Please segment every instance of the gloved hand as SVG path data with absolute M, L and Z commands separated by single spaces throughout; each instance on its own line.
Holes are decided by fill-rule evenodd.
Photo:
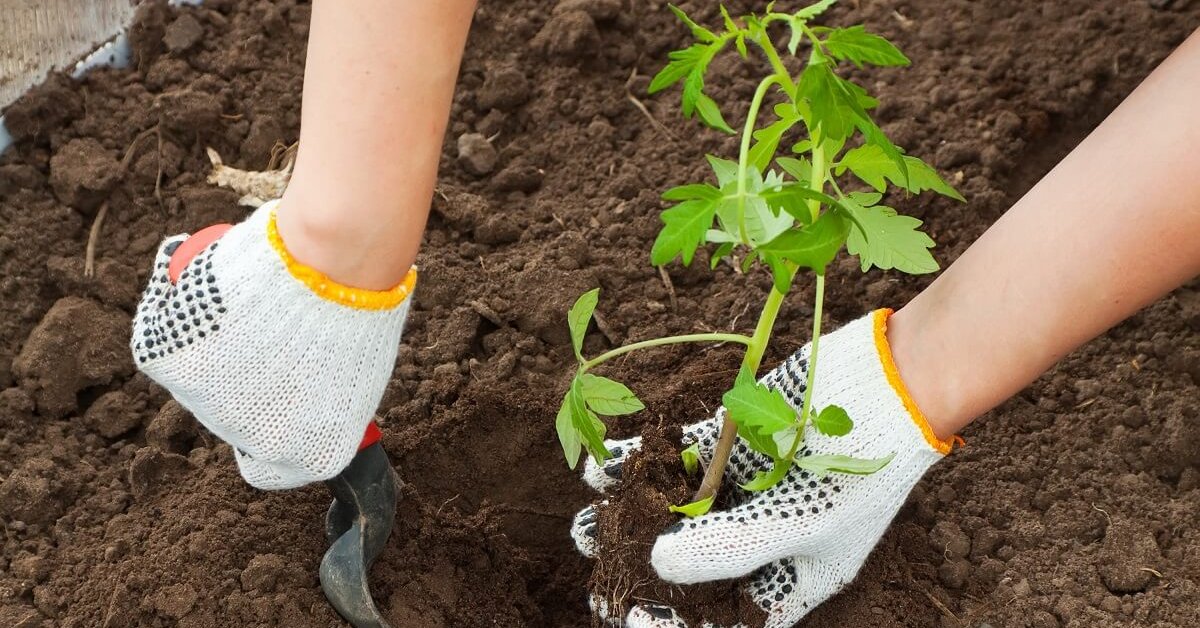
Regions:
M 836 404 L 846 410 L 854 422 L 853 431 L 843 437 L 827 437 L 808 425 L 802 454 L 840 454 L 863 458 L 894 457 L 886 467 L 872 475 L 829 474 L 825 479 L 795 467 L 772 489 L 754 494 L 738 487 L 771 466 L 770 460 L 738 440 L 725 473 L 723 487 L 735 504 L 731 509 L 679 521 L 659 536 L 652 550 L 652 563 L 661 578 L 671 583 L 688 584 L 751 575 L 747 592 L 767 614 L 766 628 L 790 627 L 853 579 L 914 486 L 929 467 L 948 453 L 953 443 L 938 439 L 900 381 L 885 335 L 889 310 L 880 310 L 822 337 L 814 384 L 814 409 Z M 799 411 L 806 386 L 809 349 L 807 345 L 761 379 L 764 384 L 781 391 Z M 616 487 L 624 459 L 639 447 L 639 438 L 606 443 L 615 456 L 600 467 L 589 458 L 583 475 L 586 482 L 601 492 Z M 671 608 L 653 605 L 634 606 L 625 619 L 625 627 L 679 628 L 686 625 Z M 725 410 L 720 407 L 713 418 L 685 427 L 682 447 L 698 442 L 703 465 L 711 458 Z M 596 513 L 591 505 L 578 514 L 571 532 L 581 553 L 592 556 L 595 547 Z M 592 600 L 592 608 L 606 609 L 604 601 Z
M 392 372 L 417 273 L 414 268 L 396 288 L 379 292 L 340 285 L 316 270 L 300 263 L 288 253 L 275 227 L 276 202 L 270 202 L 211 242 L 188 241 L 188 233 L 170 237 L 160 246 L 151 278 L 135 316 L 131 347 L 137 367 L 165 388 L 210 431 L 233 446 L 240 472 L 249 484 L 262 489 L 285 489 L 334 477 L 352 461 Z

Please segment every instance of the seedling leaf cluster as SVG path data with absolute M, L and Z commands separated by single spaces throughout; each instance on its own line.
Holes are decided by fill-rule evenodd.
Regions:
M 763 13 L 733 17 L 721 6 L 722 27 L 712 31 L 672 5 L 670 10 L 689 28 L 695 42 L 669 54 L 669 63 L 653 78 L 647 90 L 652 94 L 681 83 L 681 113 L 719 132 L 735 134 L 714 97 L 706 92 L 708 67 L 717 55 L 730 52 L 747 59 L 755 48 L 767 62 L 741 128 L 737 160 L 707 155 L 713 180 L 687 183 L 667 190 L 661 197 L 671 205 L 660 214 L 663 226 L 650 251 L 651 263 L 660 267 L 677 259 L 689 266 L 705 247 L 711 269 L 726 261 L 745 273 L 763 267 L 774 279 L 753 334 L 705 333 L 646 340 L 617 348 L 590 359 L 583 355 L 583 339 L 599 299 L 598 288 L 581 296 L 567 315 L 578 366 L 557 417 L 557 429 L 568 463 L 574 468 L 585 450 L 599 462 L 612 455 L 604 446 L 605 425 L 601 417 L 628 414 L 644 409 L 634 393 L 621 383 L 590 373 L 596 366 L 630 351 L 683 342 L 734 342 L 746 347 L 736 380 L 723 397 L 725 422 L 695 501 L 672 509 L 693 517 L 711 507 L 736 436 L 773 460 L 773 465 L 742 486 L 745 490 L 764 490 L 778 483 L 794 465 L 821 475 L 830 473 L 871 474 L 884 467 L 892 457 L 868 460 L 837 455 L 801 454 L 807 425 L 830 437 L 843 437 L 854 429 L 853 417 L 838 406 L 813 407 L 814 375 L 818 359 L 826 270 L 842 249 L 856 257 L 863 272 L 876 268 L 920 275 L 939 269 L 930 251 L 935 242 L 919 229 L 921 221 L 883 204 L 885 193 L 896 188 L 910 194 L 932 192 L 961 201 L 963 197 L 930 166 L 894 144 L 870 116 L 879 102 L 859 85 L 838 73 L 847 66 L 907 66 L 911 61 L 889 41 L 859 25 L 835 28 L 811 24 L 837 0 L 823 0 L 792 13 L 777 12 L 771 2 Z M 813 328 L 804 396 L 798 411 L 781 393 L 755 381 L 783 300 L 801 271 L 814 274 Z M 680 454 L 687 472 L 697 472 L 702 458 L 694 445 Z M 790 56 L 804 59 L 797 76 L 784 64 L 779 41 Z M 761 111 L 770 100 L 770 113 Z

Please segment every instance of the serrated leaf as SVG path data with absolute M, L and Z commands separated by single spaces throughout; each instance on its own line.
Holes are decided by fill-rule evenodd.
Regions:
M 838 0 L 821 0 L 817 2 L 801 9 L 794 14 L 795 17 L 806 20 L 817 16 L 824 12 L 835 4 Z
M 723 403 L 728 416 L 738 427 L 738 434 L 755 450 L 775 458 L 779 457 L 776 445 L 771 435 L 795 424 L 796 411 L 779 391 L 740 377 L 735 386 L 723 395 Z
M 653 244 L 651 252 L 651 260 L 654 265 L 660 266 L 669 262 L 677 256 L 681 256 L 685 266 L 690 264 L 707 231 L 712 225 L 718 201 L 707 199 L 695 199 L 682 202 L 662 212 L 660 217 L 664 225 Z
M 854 109 L 845 105 L 851 98 L 840 85 L 829 64 L 821 57 L 814 55 L 815 61 L 808 64 L 802 74 L 797 87 L 797 95 L 808 103 L 810 114 L 809 124 L 810 130 L 820 127 L 822 137 L 844 139 L 851 134 L 855 126 Z
M 731 183 L 736 183 L 738 168 L 738 162 L 721 158 L 710 154 L 706 154 L 706 159 L 712 168 L 717 179 L 719 188 L 723 188 Z
M 786 173 L 790 175 L 799 183 L 803 185 L 807 185 L 811 179 L 812 173 L 812 166 L 810 161 L 805 158 L 779 157 L 776 162 Z
M 582 390 L 582 381 L 577 377 L 572 382 L 567 401 L 573 423 L 581 438 L 583 444 L 598 464 L 613 456 L 604 445 L 604 439 L 606 432 L 606 426 L 593 412 L 587 409 Z
M 960 201 L 966 201 L 955 189 L 944 181 L 933 168 L 918 158 L 910 156 L 902 156 L 907 172 L 902 173 L 895 160 L 888 156 L 879 145 L 867 144 L 848 151 L 835 168 L 835 173 L 840 176 L 847 169 L 851 170 L 857 177 L 880 192 L 885 191 L 887 181 L 915 194 L 930 190 Z
M 704 79 L 703 70 L 698 64 L 687 76 L 684 81 L 682 93 L 681 110 L 684 116 L 688 118 L 692 117 L 703 95 Z
M 868 144 L 847 151 L 835 168 L 835 173 L 840 176 L 847 169 L 851 170 L 858 178 L 880 192 L 885 191 L 889 179 L 895 182 L 900 178 L 900 172 L 893 160 L 886 155 L 880 147 Z
M 772 468 L 768 471 L 762 470 L 758 471 L 750 481 L 740 485 L 742 489 L 753 492 L 758 492 L 767 490 L 779 483 L 787 474 L 792 465 L 791 461 L 784 459 L 774 459 Z
M 879 205 L 864 207 L 847 198 L 843 199 L 842 206 L 851 213 L 863 231 L 851 230 L 846 242 L 848 252 L 859 257 L 861 267 L 864 272 L 875 266 L 885 270 L 893 268 L 911 274 L 923 274 L 938 271 L 938 265 L 928 250 L 934 246 L 934 241 L 927 235 L 917 229 L 922 223 L 916 218 L 900 215 L 889 207 Z
M 668 4 L 668 8 L 682 21 L 686 24 L 691 31 L 693 35 L 697 40 L 708 43 L 717 39 L 716 35 L 711 31 L 695 22 L 680 9 L 672 4 Z
M 840 407 L 835 405 L 830 405 L 821 410 L 817 415 L 813 416 L 813 425 L 820 432 L 828 436 L 843 436 L 849 433 L 853 428 L 853 422 L 846 411 Z
M 685 471 L 689 475 L 694 475 L 699 468 L 700 454 L 699 443 L 694 443 L 680 452 L 681 458 Z
M 557 434 L 567 462 L 570 469 L 575 469 L 582 453 L 579 431 L 575 428 L 569 405 L 569 392 L 564 397 L 555 422 Z
M 727 31 L 731 32 L 739 30 L 736 24 L 724 4 L 720 4 L 719 8 L 723 21 L 725 27 Z
M 670 505 L 669 510 L 692 518 L 704 515 L 711 509 L 715 499 L 715 495 L 702 500 L 690 503 L 680 506 Z
M 669 52 L 668 56 L 670 60 L 666 66 L 655 75 L 647 89 L 648 94 L 653 94 L 672 85 L 690 74 L 699 63 L 708 50 L 708 44 L 693 44 L 687 48 Z
M 829 54 L 840 60 L 847 60 L 859 67 L 866 63 L 878 66 L 907 66 L 911 61 L 891 43 L 883 37 L 867 32 L 861 24 L 849 27 L 833 29 L 824 41 L 824 45 Z
M 758 196 L 764 200 L 770 207 L 782 209 L 801 221 L 805 223 L 811 222 L 812 217 L 807 205 L 807 201 L 814 200 L 831 207 L 837 206 L 838 202 L 828 195 L 815 191 L 800 183 L 786 183 L 770 189 L 759 192 Z
M 788 53 L 794 56 L 798 49 L 799 43 L 803 40 L 804 36 L 803 28 L 804 20 L 796 17 L 789 19 L 790 34 L 787 46 Z
M 812 268 L 818 275 L 823 275 L 826 267 L 834 258 L 847 238 L 851 224 L 837 212 L 827 210 L 812 224 L 800 229 L 789 230 L 770 242 L 757 248 L 763 253 L 781 257 L 800 267 Z
M 782 110 L 783 115 L 775 122 L 754 132 L 752 136 L 755 141 L 748 153 L 748 162 L 762 172 L 766 172 L 777 151 L 781 138 L 801 119 L 794 108 L 777 108 L 777 114 Z
M 823 477 L 831 473 L 842 473 L 856 475 L 867 475 L 877 472 L 891 462 L 895 455 L 894 453 L 883 458 L 871 459 L 864 459 L 841 455 L 811 455 L 802 457 L 795 460 L 795 465 Z
M 577 358 L 582 362 L 582 344 L 593 313 L 598 303 L 599 287 L 582 294 L 572 306 L 567 315 L 569 329 L 573 347 Z
M 582 387 L 582 392 L 587 405 L 590 409 L 600 415 L 615 416 L 633 413 L 643 410 L 645 406 L 629 388 L 618 382 L 608 378 L 586 373 L 580 376 Z
M 699 199 L 715 200 L 720 198 L 722 194 L 718 188 L 706 183 L 699 183 L 695 184 L 688 184 L 679 186 L 669 189 L 662 194 L 662 199 L 670 201 L 679 201 Z
M 717 104 L 711 97 L 701 93 L 697 98 L 695 111 L 706 125 L 712 128 L 731 134 L 735 134 L 734 129 L 729 126 L 723 117 Z
M 920 193 L 926 190 L 931 190 L 942 195 L 963 202 L 967 201 L 957 190 L 944 181 L 940 175 L 930 166 L 918 158 L 911 156 L 905 156 L 904 160 L 908 169 L 908 182 L 907 189 L 914 193 Z

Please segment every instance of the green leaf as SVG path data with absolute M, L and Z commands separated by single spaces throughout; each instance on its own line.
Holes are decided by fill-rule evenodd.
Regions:
M 582 393 L 589 408 L 598 414 L 608 416 L 614 416 L 628 414 L 643 410 L 645 406 L 628 387 L 611 379 L 586 373 L 580 376 L 582 383 Z
M 582 294 L 572 306 L 568 313 L 568 324 L 573 347 L 577 358 L 582 362 L 582 344 L 593 313 L 598 303 L 599 287 Z
M 695 22 L 680 9 L 674 5 L 668 3 L 668 8 L 682 21 L 687 25 L 696 39 L 703 42 L 708 43 L 716 40 L 717 38 L 713 32 Z
M 738 31 L 739 29 L 724 4 L 720 4 L 719 7 L 720 11 L 726 31 L 731 32 Z
M 835 168 L 835 173 L 839 176 L 849 169 L 860 179 L 881 193 L 886 190 L 886 180 L 890 180 L 903 187 L 907 182 L 900 178 L 900 173 L 899 169 L 893 160 L 885 154 L 879 146 L 868 144 L 847 151 Z
M 727 123 L 723 117 L 718 106 L 714 100 L 705 94 L 700 93 L 696 102 L 696 112 L 704 123 L 710 127 L 731 134 L 737 133 Z
M 847 239 L 850 229 L 850 223 L 837 212 L 827 211 L 822 214 L 816 222 L 801 229 L 789 230 L 770 242 L 757 248 L 762 252 L 781 257 L 801 267 L 812 268 L 818 275 L 823 275 L 826 267 L 834 258 Z
M 604 445 L 604 439 L 606 432 L 606 427 L 593 412 L 587 409 L 582 390 L 582 381 L 577 377 L 572 382 L 567 399 L 572 422 L 582 439 L 583 443 L 598 464 L 613 456 Z
M 810 63 L 805 67 L 797 87 L 797 96 L 807 101 L 811 116 L 809 123 L 810 130 L 820 127 L 823 137 L 838 139 L 846 138 L 851 134 L 855 125 L 854 110 L 846 104 L 851 98 L 841 86 L 824 57 L 814 55 L 815 61 Z
M 685 472 L 689 475 L 694 475 L 699 467 L 700 454 L 699 447 L 699 443 L 695 443 L 681 451 L 681 457 Z
M 706 154 L 706 158 L 713 170 L 718 180 L 718 187 L 722 188 L 731 183 L 736 183 L 738 168 L 738 162 L 717 157 L 710 154 Z
M 893 268 L 911 274 L 923 274 L 938 271 L 938 265 L 928 250 L 934 246 L 934 241 L 927 235 L 917 229 L 922 223 L 916 218 L 900 215 L 889 207 L 879 205 L 864 207 L 846 197 L 842 202 L 845 209 L 850 212 L 864 231 L 852 230 L 847 239 L 847 251 L 859 257 L 861 267 L 864 272 L 875 266 L 885 270 Z
M 801 183 L 788 183 L 757 193 L 770 207 L 784 210 L 798 219 L 805 223 L 811 222 L 811 214 L 806 203 L 811 200 L 815 200 L 826 206 L 834 207 L 838 206 L 838 201 L 829 196 L 811 189 Z
M 853 422 L 843 408 L 834 405 L 830 405 L 821 410 L 817 415 L 813 417 L 813 424 L 819 432 L 828 436 L 843 436 L 849 433 L 853 428 Z
M 791 461 L 784 459 L 776 459 L 773 463 L 772 469 L 768 471 L 762 470 L 758 471 L 752 480 L 739 485 L 742 489 L 753 492 L 763 491 L 769 489 L 777 484 L 786 476 L 792 465 Z
M 893 453 L 883 458 L 871 459 L 863 459 L 841 455 L 811 455 L 796 459 L 795 465 L 799 467 L 817 474 L 822 477 L 830 473 L 842 473 L 856 475 L 867 475 L 877 472 L 891 462 L 895 454 Z
M 682 514 L 688 517 L 697 517 L 706 514 L 711 508 L 715 499 L 715 495 L 696 502 L 692 502 L 681 506 L 669 505 L 669 511 Z
M 944 181 L 938 173 L 930 166 L 918 158 L 911 156 L 905 156 L 904 160 L 908 168 L 908 184 L 905 188 L 914 193 L 920 193 L 926 190 L 931 190 L 942 195 L 963 202 L 967 201 L 957 190 Z
M 682 202 L 662 212 L 660 217 L 664 224 L 652 247 L 651 260 L 654 265 L 659 266 L 666 264 L 677 256 L 681 256 L 685 266 L 690 265 L 696 250 L 703 241 L 707 231 L 712 225 L 717 208 L 717 200 L 695 199 Z
M 767 126 L 757 130 L 752 135 L 755 141 L 748 154 L 748 163 L 754 166 L 761 172 L 766 172 L 777 150 L 783 135 L 802 119 L 793 107 L 776 107 L 776 114 L 782 113 L 779 120 Z
M 703 70 L 700 66 L 696 66 L 688 75 L 684 81 L 682 93 L 682 102 L 681 111 L 685 117 L 690 118 L 693 116 L 700 100 L 703 96 L 704 79 Z
M 579 461 L 582 450 L 579 433 L 574 424 L 569 403 L 570 392 L 564 398 L 555 422 L 557 434 L 569 467 L 575 469 Z
M 805 35 L 802 27 L 805 20 L 794 17 L 789 20 L 790 34 L 787 46 L 788 53 L 794 56 L 798 49 L 799 43 L 803 40 Z
M 740 376 L 734 387 L 723 395 L 723 403 L 730 419 L 738 426 L 738 434 L 755 450 L 775 458 L 779 457 L 776 445 L 771 435 L 795 424 L 796 412 L 781 392 L 755 382 L 752 378 Z
M 829 54 L 840 60 L 849 60 L 860 68 L 865 63 L 880 66 L 907 66 L 911 61 L 891 43 L 883 37 L 867 32 L 861 24 L 845 28 L 838 28 L 832 31 L 824 41 L 824 45 Z
M 670 201 L 680 201 L 698 199 L 715 200 L 721 198 L 722 194 L 718 188 L 706 183 L 698 183 L 679 186 L 669 189 L 662 194 L 662 199 Z
M 907 179 L 903 176 L 896 162 L 884 153 L 883 149 L 876 145 L 868 144 L 848 151 L 835 168 L 835 173 L 840 176 L 846 169 L 850 169 L 857 177 L 880 192 L 884 191 L 888 181 L 915 194 L 930 190 L 951 198 L 966 202 L 961 194 L 943 180 L 933 168 L 918 158 L 906 155 L 902 158 L 907 170 Z
M 807 185 L 811 179 L 812 173 L 812 166 L 810 161 L 805 158 L 779 157 L 776 162 L 786 173 L 790 175 L 799 183 L 803 185 Z
M 794 13 L 794 17 L 804 20 L 807 20 L 817 16 L 824 12 L 835 4 L 838 0 L 821 0 L 813 4 L 803 8 Z
M 715 269 L 722 259 L 730 255 L 735 247 L 734 242 L 726 242 L 719 245 L 710 257 L 710 269 Z
M 666 66 L 653 78 L 647 89 L 648 94 L 653 94 L 670 86 L 689 75 L 707 53 L 709 46 L 705 44 L 693 44 L 687 48 L 670 52 L 668 56 L 670 60 Z

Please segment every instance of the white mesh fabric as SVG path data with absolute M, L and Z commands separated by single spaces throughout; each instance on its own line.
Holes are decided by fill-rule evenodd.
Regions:
M 789 627 L 852 580 L 918 480 L 942 455 L 929 444 L 887 378 L 875 343 L 874 313 L 822 337 L 815 381 L 814 410 L 833 404 L 846 409 L 855 427 L 846 437 L 827 437 L 808 426 L 803 453 L 851 455 L 860 458 L 878 458 L 896 454 L 890 463 L 872 476 L 832 474 L 823 479 L 794 467 L 781 483 L 766 492 L 752 493 L 736 488 L 770 466 L 769 459 L 752 451 L 739 439 L 727 468 L 724 489 L 734 505 L 731 509 L 681 521 L 659 537 L 652 551 L 652 562 L 662 579 L 683 584 L 752 575 L 748 586 L 751 597 L 768 613 L 767 628 Z M 783 393 L 798 410 L 806 387 L 809 347 L 805 347 L 759 380 Z M 585 469 L 585 480 L 602 491 L 612 487 L 625 457 L 639 445 L 637 438 L 619 442 L 623 454 L 601 467 Z M 702 461 L 708 463 L 724 408 L 712 418 L 685 428 L 685 444 L 698 441 Z M 685 623 L 659 608 L 652 612 L 633 610 L 626 618 L 626 626 L 681 627 Z M 587 517 L 577 517 L 572 532 L 581 550 L 594 548 L 584 540 L 595 535 Z
M 411 297 L 390 310 L 355 309 L 321 298 L 292 276 L 267 239 L 267 223 L 276 203 L 268 203 L 196 256 L 172 287 L 167 276 L 167 245 L 186 239 L 186 235 L 168 239 L 160 249 L 150 282 L 135 319 L 131 345 L 138 367 L 166 389 L 207 428 L 234 447 L 239 470 L 248 483 L 261 489 L 284 489 L 330 478 L 349 465 L 390 378 Z

